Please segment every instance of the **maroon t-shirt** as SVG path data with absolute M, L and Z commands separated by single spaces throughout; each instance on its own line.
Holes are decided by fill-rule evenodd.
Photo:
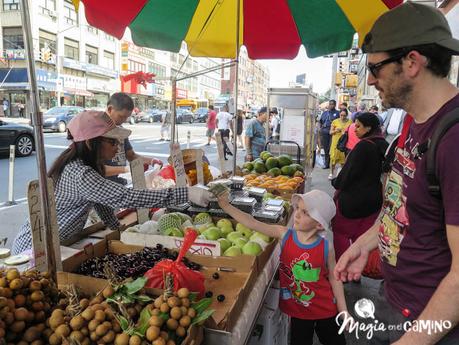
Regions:
M 417 318 L 427 304 L 443 278 L 449 271 L 451 263 L 451 254 L 447 240 L 445 224 L 459 226 L 459 124 L 452 127 L 440 141 L 437 152 L 436 166 L 442 192 L 442 200 L 429 195 L 426 174 L 426 154 L 419 154 L 417 148 L 431 137 L 435 128 L 442 116 L 459 106 L 459 95 L 450 100 L 433 116 L 426 122 L 421 124 L 411 123 L 403 148 L 398 147 L 393 168 L 386 183 L 379 245 L 383 263 L 386 297 L 393 306 L 401 311 L 407 308 L 410 312 L 409 318 Z
M 216 127 L 216 117 L 217 115 L 215 111 L 213 110 L 209 112 L 208 117 L 209 115 L 207 127 L 209 129 L 215 129 Z

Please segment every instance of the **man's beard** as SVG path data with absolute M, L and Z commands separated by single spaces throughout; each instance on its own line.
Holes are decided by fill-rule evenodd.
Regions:
M 384 89 L 383 94 L 382 105 L 386 108 L 399 108 L 404 109 L 408 103 L 411 97 L 413 89 L 412 85 L 409 81 L 405 80 L 395 80 L 401 78 L 401 70 L 395 70 L 392 78 L 387 83 L 388 87 Z

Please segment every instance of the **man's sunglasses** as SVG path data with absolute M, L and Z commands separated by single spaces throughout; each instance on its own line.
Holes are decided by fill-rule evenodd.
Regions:
M 117 139 L 112 138 L 108 138 L 102 137 L 101 140 L 108 143 L 112 146 L 118 146 L 120 143 L 121 142 Z
M 396 55 L 392 57 L 386 59 L 374 64 L 367 64 L 366 66 L 374 78 L 378 78 L 378 73 L 379 71 L 384 65 L 399 61 L 407 55 L 407 53 L 405 52 Z

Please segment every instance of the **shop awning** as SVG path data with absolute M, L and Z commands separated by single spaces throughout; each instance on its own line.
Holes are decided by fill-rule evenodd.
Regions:
M 28 89 L 29 86 L 28 81 L 27 68 L 12 68 L 11 70 L 8 68 L 4 68 L 0 70 L 0 89 L 6 90 L 9 89 Z
M 249 57 L 253 59 L 274 58 L 285 58 L 290 59 L 296 56 L 301 45 L 305 46 L 308 57 L 315 57 L 350 49 L 356 31 L 361 41 L 380 15 L 403 2 L 404 0 L 229 0 L 223 1 L 203 0 L 81 0 L 84 4 L 87 22 L 92 25 L 120 39 L 129 26 L 135 45 L 175 52 L 179 52 L 183 40 L 187 43 L 190 55 L 226 58 L 235 58 L 237 51 L 237 44 L 246 46 Z M 239 39 L 236 40 L 236 29 L 239 21 Z M 72 0 L 77 8 L 80 0 Z M 239 1 L 240 15 L 236 14 Z
M 77 89 L 69 88 L 64 88 L 64 93 L 67 95 L 76 95 L 90 97 L 94 96 L 94 94 L 86 90 Z

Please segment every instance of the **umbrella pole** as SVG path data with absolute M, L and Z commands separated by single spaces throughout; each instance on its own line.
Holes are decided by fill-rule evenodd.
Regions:
M 172 93 L 171 98 L 172 98 L 171 107 L 171 113 L 172 117 L 171 122 L 171 136 L 170 134 L 171 142 L 171 149 L 172 151 L 172 146 L 178 138 L 176 138 L 176 99 L 177 83 L 177 79 L 174 77 L 171 78 L 172 89 Z
M 23 33 L 26 53 L 28 77 L 30 84 L 30 97 L 32 114 L 31 118 L 34 131 L 36 153 L 39 179 L 39 186 L 41 206 L 41 220 L 43 225 L 44 235 L 46 242 L 46 252 L 47 256 L 48 270 L 52 278 L 56 281 L 56 261 L 52 239 L 51 217 L 49 203 L 47 174 L 44 144 L 42 116 L 39 110 L 39 99 L 34 59 L 29 5 L 28 0 L 21 0 L 21 10 Z
M 235 1 L 237 4 L 236 9 L 237 7 L 236 26 L 237 24 L 236 31 L 236 57 L 235 66 L 236 70 L 235 77 L 235 88 L 234 86 L 235 93 L 235 97 L 234 106 L 235 114 L 233 122 L 233 176 L 237 175 L 236 174 L 237 162 L 237 134 L 238 112 L 238 92 L 239 70 L 239 58 L 240 46 L 239 37 L 240 31 L 239 33 L 240 21 L 240 0 Z

